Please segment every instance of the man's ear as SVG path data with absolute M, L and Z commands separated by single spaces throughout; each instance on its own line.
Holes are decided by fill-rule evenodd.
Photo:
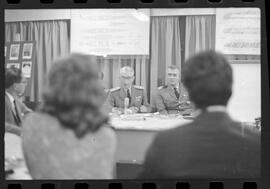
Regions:
M 16 90 L 17 86 L 16 83 L 13 83 L 11 87 L 10 88 L 14 90 Z

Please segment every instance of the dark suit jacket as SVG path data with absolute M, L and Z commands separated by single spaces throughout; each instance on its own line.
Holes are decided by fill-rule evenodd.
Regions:
M 21 122 L 17 119 L 16 118 L 14 112 L 12 110 L 12 105 L 10 101 L 10 100 L 6 94 L 5 97 L 5 122 L 9 123 L 10 124 L 20 126 L 21 124 Z M 16 103 L 17 105 L 18 115 L 20 120 L 21 120 L 22 122 L 24 115 L 32 111 L 30 109 L 26 107 L 26 105 L 22 103 L 22 102 L 15 98 Z
M 157 178 L 242 178 L 254 178 L 260 176 L 260 132 L 250 128 L 245 128 L 239 123 L 234 121 L 224 112 L 206 112 L 199 115 L 192 123 L 162 132 L 157 135 L 147 153 L 141 174 L 137 177 L 146 179 Z

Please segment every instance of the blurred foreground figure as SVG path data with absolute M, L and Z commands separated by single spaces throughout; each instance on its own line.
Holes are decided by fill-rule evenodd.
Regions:
M 97 65 L 95 57 L 77 54 L 74 54 L 69 57 L 60 60 L 54 63 L 49 73 L 46 86 L 43 96 L 43 104 L 39 112 L 31 114 L 27 118 L 23 123 L 23 148 L 27 165 L 30 173 L 33 179 L 108 179 L 113 178 L 115 162 L 114 159 L 114 154 L 116 146 L 116 136 L 112 129 L 108 126 L 108 116 L 101 110 L 105 99 L 104 91 L 99 79 Z
M 260 177 L 260 131 L 244 127 L 239 123 L 231 119 L 226 110 L 227 103 L 232 93 L 232 85 L 233 81 L 232 74 L 232 69 L 230 65 L 223 55 L 212 51 L 208 51 L 196 55 L 188 60 L 184 69 L 183 82 L 189 93 L 190 98 L 197 108 L 197 115 L 195 119 L 192 123 L 162 132 L 157 135 L 147 153 L 143 168 L 139 178 L 203 178 L 251 178 Z

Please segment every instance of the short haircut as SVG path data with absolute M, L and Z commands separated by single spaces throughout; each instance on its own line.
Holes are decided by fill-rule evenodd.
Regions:
M 46 89 L 44 90 L 43 97 L 44 103 L 40 111 L 50 114 L 58 119 L 63 127 L 71 129 L 74 131 L 77 137 L 82 137 L 89 132 L 95 132 L 108 121 L 108 116 L 101 110 L 105 100 L 105 93 L 99 81 L 98 73 L 98 68 L 95 56 L 91 56 L 79 54 L 74 54 L 66 58 L 56 61 L 51 68 L 48 76 Z
M 14 83 L 20 83 L 22 79 L 23 78 L 22 73 L 20 69 L 13 67 L 9 67 L 11 68 L 7 68 L 5 71 L 5 88 L 7 89 L 11 87 Z
M 126 77 L 130 77 L 134 76 L 134 69 L 132 67 L 128 66 L 125 66 L 121 68 L 119 74 L 120 72 L 120 76 Z
M 214 51 L 207 51 L 198 54 L 188 59 L 183 69 L 183 82 L 185 86 L 188 91 L 190 98 L 193 101 L 197 108 L 203 109 L 211 105 L 225 105 L 226 107 L 228 101 L 231 96 L 232 92 L 232 85 L 233 81 L 232 74 L 232 69 L 229 63 L 223 55 Z
M 175 65 L 171 65 L 166 68 L 174 70 L 177 69 L 179 71 L 180 71 L 179 67 Z

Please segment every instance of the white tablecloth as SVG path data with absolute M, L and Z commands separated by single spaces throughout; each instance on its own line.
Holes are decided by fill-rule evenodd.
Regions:
M 111 116 L 110 124 L 116 129 L 138 130 L 146 130 L 157 131 L 169 129 L 185 124 L 192 122 L 190 121 L 192 120 L 185 119 L 180 115 L 166 115 L 152 114 L 148 113 L 150 114 L 135 114 L 127 115 L 115 116 Z
M 10 167 L 13 169 L 14 173 L 8 176 L 7 180 L 26 180 L 31 179 L 31 177 L 26 166 L 23 154 L 22 148 L 21 139 L 19 136 L 9 133 L 5 133 L 5 161 L 7 160 L 10 162 L 14 162 L 14 165 L 10 165 L 4 168 Z

